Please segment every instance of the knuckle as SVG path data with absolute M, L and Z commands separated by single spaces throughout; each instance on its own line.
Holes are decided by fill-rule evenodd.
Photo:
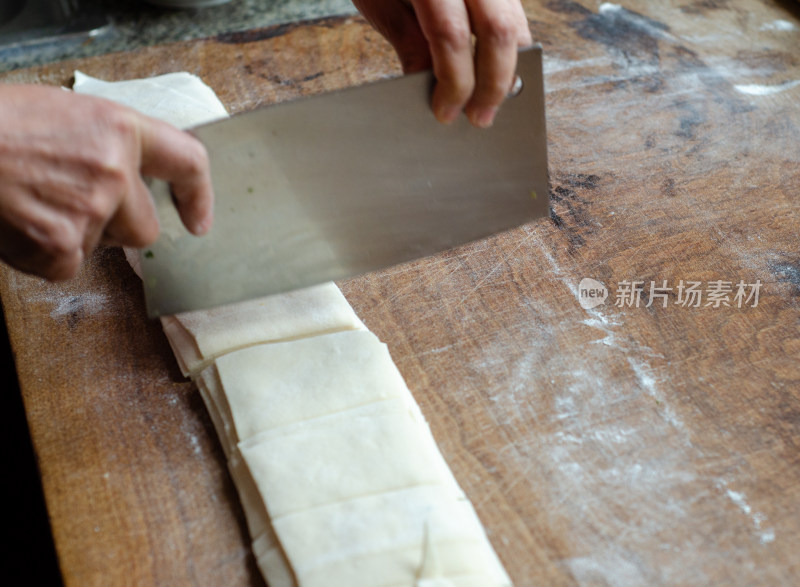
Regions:
M 510 16 L 499 13 L 490 20 L 476 26 L 477 35 L 480 42 L 503 46 L 512 45 L 516 45 L 518 28 L 515 19 Z
M 102 193 L 107 191 L 126 192 L 130 179 L 131 173 L 129 155 L 127 151 L 117 143 L 110 143 L 108 147 L 101 152 L 93 163 L 96 181 L 95 184 L 98 188 L 97 193 Z
M 443 72 L 436 72 L 437 86 L 437 92 L 449 102 L 465 104 L 473 93 L 475 89 L 475 79 L 457 75 L 456 73 L 445 69 Z
M 107 181 L 92 181 L 80 193 L 76 193 L 64 207 L 64 211 L 72 221 L 79 222 L 88 226 L 102 226 L 107 222 L 113 211 L 119 198 L 117 194 L 122 194 L 124 188 L 115 181 L 112 185 Z
M 60 280 L 72 278 L 77 272 L 83 259 L 82 243 L 76 230 L 67 223 L 52 222 L 47 224 L 29 228 L 27 232 L 30 240 L 34 243 L 36 253 L 33 254 L 33 260 L 39 259 L 35 263 L 34 272 L 50 280 Z
M 483 105 L 496 105 L 503 100 L 507 93 L 511 84 L 504 79 L 493 78 L 493 79 L 481 83 L 480 92 L 476 93 L 476 102 L 480 102 Z
M 473 93 L 475 89 L 474 85 L 466 82 L 463 80 L 458 79 L 456 80 L 452 80 L 450 95 L 457 101 L 464 103 L 468 100 Z
M 443 18 L 433 23 L 432 28 L 431 35 L 436 39 L 438 43 L 454 49 L 462 49 L 471 45 L 471 31 L 468 22 L 453 18 Z
M 79 250 L 81 246 L 81 240 L 76 237 L 76 231 L 71 229 L 64 223 L 52 223 L 39 230 L 36 236 L 42 251 L 48 258 L 53 259 L 67 258 L 73 256 L 76 250 Z
M 196 174 L 201 174 L 209 167 L 209 158 L 208 153 L 204 145 L 199 140 L 193 139 L 187 144 L 186 154 L 189 171 Z
M 83 258 L 81 252 L 77 252 L 69 258 L 62 258 L 55 260 L 47 266 L 44 272 L 43 277 L 53 281 L 61 281 L 70 279 L 75 276 L 80 268 Z
M 99 115 L 103 121 L 103 123 L 107 128 L 121 137 L 134 137 L 137 133 L 137 128 L 135 118 L 129 110 L 111 102 L 104 102 L 99 106 L 100 110 Z
M 126 110 L 113 104 L 101 103 L 98 118 L 101 122 L 100 139 L 93 150 L 89 155 L 89 163 L 98 179 L 115 184 L 123 184 L 127 182 L 137 157 L 135 146 L 139 141 L 137 128 L 134 117 Z
M 143 248 L 151 245 L 158 239 L 159 233 L 159 228 L 156 222 L 151 223 L 145 223 L 137 227 L 137 228 L 130 236 L 127 245 L 136 248 Z
M 89 226 L 103 225 L 107 222 L 113 211 L 117 199 L 116 194 L 121 192 L 114 188 L 114 192 L 107 191 L 106 189 L 95 189 L 87 198 L 79 212 L 85 219 Z

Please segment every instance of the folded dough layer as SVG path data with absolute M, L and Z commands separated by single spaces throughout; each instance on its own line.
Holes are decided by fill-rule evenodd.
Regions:
M 235 350 L 261 343 L 295 339 L 346 330 L 364 330 L 363 325 L 335 284 L 325 283 L 304 289 L 207 310 L 179 314 L 162 318 L 163 327 L 184 375 L 194 375 L 218 357 Z
M 426 425 L 417 416 L 406 398 L 387 400 L 268 431 L 240 443 L 239 448 L 258 488 L 270 517 L 274 522 L 283 516 L 337 502 L 417 486 L 434 485 L 451 494 L 459 493 Z
M 468 581 L 484 586 L 510 585 L 510 581 L 497 560 L 471 504 L 464 497 L 458 497 L 438 486 L 419 486 L 335 503 L 286 516 L 274 521 L 274 526 L 299 583 L 304 586 L 347 585 L 351 587 L 381 587 L 395 585 L 413 585 L 415 581 L 447 580 L 454 585 L 464 584 Z
M 388 399 L 404 397 L 416 409 L 402 377 L 393 362 L 386 346 L 367 330 L 354 330 L 316 336 L 294 341 L 258 345 L 224 355 L 198 375 L 196 379 L 201 392 L 209 396 L 217 407 L 224 427 L 223 431 L 231 446 L 267 430 Z

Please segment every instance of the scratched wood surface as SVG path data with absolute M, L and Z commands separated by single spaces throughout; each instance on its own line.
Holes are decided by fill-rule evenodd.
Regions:
M 800 13 L 797 3 L 749 0 L 641 2 L 618 5 L 585 1 L 525 2 L 534 36 L 544 45 L 552 196 L 552 215 L 520 229 L 427 259 L 344 282 L 340 286 L 364 322 L 384 341 L 415 394 L 453 471 L 474 504 L 516 585 L 798 584 L 800 578 L 800 284 Z M 55 286 L 3 269 L 0 287 L 63 573 L 68 585 L 148 584 L 257 585 L 260 579 L 249 551 L 243 519 L 209 420 L 192 385 L 182 380 L 159 326 L 144 319 L 141 288 L 117 250 L 98 251 L 77 280 Z M 291 26 L 14 72 L 0 79 L 65 84 L 74 68 L 112 80 L 187 69 L 204 77 L 233 112 L 398 73 L 391 51 L 362 21 L 349 19 Z M 580 281 L 594 278 L 609 291 L 604 304 L 582 308 Z M 747 295 L 760 283 L 757 300 L 736 297 L 739 282 Z M 702 296 L 698 307 L 685 288 L 693 283 Z

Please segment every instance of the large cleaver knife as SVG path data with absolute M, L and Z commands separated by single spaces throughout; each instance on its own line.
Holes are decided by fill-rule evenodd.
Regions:
M 449 126 L 437 123 L 429 107 L 433 78 L 426 72 L 264 108 L 193 129 L 208 151 L 216 200 L 214 228 L 204 237 L 191 236 L 182 226 L 167 192 L 156 198 L 162 229 L 158 242 L 141 253 L 148 315 L 166 315 L 240 301 L 348 277 L 425 256 L 523 224 L 549 212 L 544 103 L 541 47 L 535 47 L 519 52 L 517 92 L 501 108 L 491 129 L 472 128 L 464 116 Z

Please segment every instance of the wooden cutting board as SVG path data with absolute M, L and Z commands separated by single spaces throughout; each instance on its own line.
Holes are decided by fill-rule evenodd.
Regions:
M 385 342 L 417 398 L 454 473 L 474 504 L 516 585 L 794 584 L 800 581 L 800 218 L 800 20 L 796 3 L 751 0 L 606 3 L 532 0 L 525 3 L 535 37 L 545 48 L 552 210 L 550 218 L 434 257 L 339 284 L 361 318 Z M 98 250 L 75 281 L 54 285 L 3 268 L 0 289 L 63 575 L 67 585 L 259 585 L 261 580 L 249 550 L 246 528 L 217 440 L 194 385 L 182 379 L 158 323 L 145 319 L 141 287 L 117 249 Z M 1 76 L 2 81 L 66 84 L 75 68 L 104 79 L 124 79 L 184 70 L 200 75 L 233 112 L 399 73 L 389 46 L 359 19 L 334 19 L 273 28 L 18 71 Z M 608 288 L 606 302 L 591 309 L 579 283 L 589 277 Z M 692 281 L 701 299 L 687 295 Z

